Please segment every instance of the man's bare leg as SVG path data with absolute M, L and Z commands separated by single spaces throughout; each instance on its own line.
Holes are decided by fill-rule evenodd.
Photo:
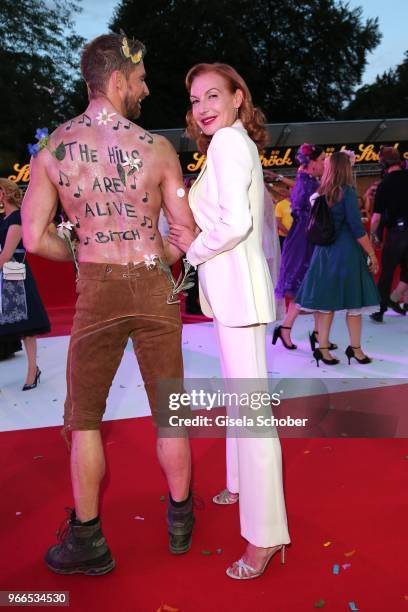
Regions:
M 190 445 L 188 437 L 176 437 L 172 438 L 158 437 L 157 442 L 157 454 L 159 462 L 166 476 L 170 492 L 173 500 L 177 502 L 183 501 L 188 497 L 191 477 L 191 460 Z
M 167 478 L 170 493 L 167 508 L 167 522 L 169 538 L 169 549 L 171 553 L 176 554 L 186 553 L 191 547 L 194 522 L 193 502 L 190 490 L 191 468 L 190 446 L 188 436 L 168 438 L 164 437 L 158 437 L 157 444 L 157 453 L 160 464 Z
M 73 431 L 72 436 L 71 463 L 71 473 L 73 492 L 77 519 L 82 522 L 86 522 L 98 516 L 99 508 L 99 490 L 101 481 L 105 473 L 105 460 L 100 431 L 98 430 L 92 430 L 90 431 Z
M 102 531 L 98 513 L 99 491 L 100 484 L 105 472 L 105 461 L 99 429 L 90 431 L 72 431 L 71 468 L 72 485 L 75 503 L 75 514 L 72 513 L 65 529 L 60 536 L 60 542 L 49 549 L 44 557 L 49 568 L 53 571 L 60 574 L 68 574 L 81 573 L 91 575 L 102 575 L 108 573 L 115 567 L 115 563 Z

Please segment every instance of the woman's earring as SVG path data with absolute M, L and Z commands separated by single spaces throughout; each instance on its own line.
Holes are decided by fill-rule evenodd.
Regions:
M 235 108 L 236 115 L 235 116 L 236 121 L 238 118 L 239 112 L 239 108 Z

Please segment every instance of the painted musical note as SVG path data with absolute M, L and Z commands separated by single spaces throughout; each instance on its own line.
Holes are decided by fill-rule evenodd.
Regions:
M 59 184 L 60 186 L 65 185 L 63 186 L 68 187 L 70 186 L 70 182 L 69 178 L 64 172 L 60 171 L 59 172 Z
M 75 216 L 76 220 L 75 228 L 78 229 L 80 229 L 80 220 L 78 216 Z
M 80 124 L 85 124 L 86 127 L 90 127 L 92 123 L 92 120 L 85 112 L 80 120 L 77 122 Z
M 149 201 L 149 196 L 148 192 L 145 192 L 145 196 L 142 199 L 143 202 L 146 203 Z
M 123 125 L 123 128 L 127 130 L 129 130 L 131 126 L 131 121 L 127 122 L 129 123 L 125 125 L 119 119 L 115 126 L 112 126 L 112 128 L 113 130 L 118 131 L 121 125 Z
M 156 233 L 154 233 L 151 237 L 150 235 L 150 240 L 154 240 L 156 236 Z
M 136 176 L 134 173 L 133 178 L 133 184 L 130 185 L 131 189 L 135 190 L 137 188 L 136 181 Z
M 73 124 L 74 122 L 75 124 L 75 120 L 74 119 L 70 119 L 72 120 L 70 121 L 68 126 L 64 129 L 67 131 L 69 131 L 71 128 Z
M 152 228 L 153 222 L 152 224 L 152 220 L 150 217 L 144 216 L 144 219 L 142 223 L 141 224 L 142 227 L 145 227 L 147 224 L 147 228 L 150 229 Z
M 87 237 L 86 238 L 83 244 L 84 244 L 84 246 L 88 245 L 90 241 L 90 239 L 91 238 Z
M 83 190 L 83 189 L 79 187 L 81 186 L 77 186 L 77 190 L 74 194 L 75 199 L 76 198 L 79 198 L 81 193 Z
M 139 139 L 143 141 L 147 139 L 147 143 L 150 144 L 154 143 L 153 142 L 153 138 L 148 132 L 144 132 L 146 133 L 142 136 L 139 136 Z

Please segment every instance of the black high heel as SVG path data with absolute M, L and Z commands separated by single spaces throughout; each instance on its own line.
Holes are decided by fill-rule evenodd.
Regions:
M 22 391 L 25 391 L 33 389 L 37 387 L 37 383 L 38 385 L 40 382 L 41 372 L 37 365 L 37 368 L 35 378 L 33 383 L 31 384 L 26 384 L 23 386 Z
M 321 348 L 329 350 L 329 347 L 322 347 L 313 351 L 313 357 L 314 357 L 316 361 L 317 367 L 319 367 L 319 360 L 323 361 L 324 364 L 329 365 L 335 365 L 339 363 L 339 360 L 335 358 L 329 359 L 324 358 L 322 352 L 321 353 Z
M 351 364 L 351 360 L 352 358 L 356 359 L 357 362 L 361 364 L 368 364 L 372 362 L 372 359 L 367 356 L 361 359 L 356 356 L 355 353 L 355 349 L 359 349 L 362 347 L 353 347 L 349 345 L 346 350 L 345 353 L 348 359 L 348 364 L 350 365 Z
M 273 335 L 272 344 L 275 345 L 277 341 L 278 337 L 280 339 L 284 347 L 289 350 L 293 350 L 297 349 L 297 345 L 296 345 L 292 343 L 291 345 L 287 344 L 282 335 L 281 330 L 284 329 L 290 330 L 293 328 L 280 325 L 276 327 L 275 327 Z
M 311 334 L 309 331 L 309 340 L 312 352 L 316 349 L 316 345 L 318 341 L 317 337 L 318 333 L 318 331 L 314 330 Z M 338 348 L 336 344 L 329 342 L 329 346 L 328 349 L 330 350 L 334 350 Z

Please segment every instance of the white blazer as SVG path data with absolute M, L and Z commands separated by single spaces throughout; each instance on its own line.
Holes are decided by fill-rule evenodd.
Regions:
M 262 169 L 256 145 L 249 137 L 242 123 L 238 120 L 230 127 L 222 128 L 215 133 L 208 148 L 206 163 L 189 193 L 189 201 L 195 220 L 201 231 L 187 252 L 187 259 L 194 265 L 198 266 L 201 308 L 207 316 L 214 317 L 226 326 L 243 326 L 275 321 L 274 291 L 268 267 L 262 248 L 262 236 L 264 213 L 264 186 Z

